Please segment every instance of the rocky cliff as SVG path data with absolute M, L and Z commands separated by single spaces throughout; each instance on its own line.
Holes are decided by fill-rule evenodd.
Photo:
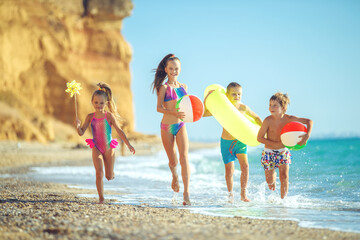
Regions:
M 0 140 L 18 140 L 46 142 L 60 140 L 77 140 L 73 125 L 75 115 L 74 100 L 65 91 L 67 82 L 74 80 L 82 84 L 81 95 L 77 97 L 79 117 L 83 120 L 87 113 L 92 113 L 91 96 L 99 81 L 108 83 L 112 88 L 116 104 L 120 114 L 125 120 L 124 129 L 130 132 L 134 130 L 134 118 L 129 65 L 132 54 L 131 48 L 121 34 L 122 20 L 131 14 L 133 6 L 131 0 L 0 0 Z

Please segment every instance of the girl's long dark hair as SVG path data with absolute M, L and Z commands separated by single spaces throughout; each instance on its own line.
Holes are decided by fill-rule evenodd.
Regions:
M 156 88 L 156 90 L 157 94 L 160 88 L 167 76 L 167 74 L 165 71 L 168 61 L 173 61 L 177 60 L 180 62 L 179 58 L 177 57 L 173 54 L 168 54 L 162 59 L 157 68 L 158 69 L 154 69 L 155 73 L 155 77 L 153 82 L 152 85 L 152 91 L 154 92 Z

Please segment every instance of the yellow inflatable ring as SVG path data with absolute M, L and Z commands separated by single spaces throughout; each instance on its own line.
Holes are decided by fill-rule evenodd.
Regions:
M 206 101 L 205 106 L 220 124 L 223 128 L 227 131 L 235 138 L 247 145 L 252 146 L 256 146 L 260 144 L 257 140 L 257 136 L 260 126 L 256 123 L 254 119 L 247 115 L 239 112 L 226 96 L 226 89 L 220 85 L 214 84 L 207 87 L 204 92 L 204 99 L 210 91 L 215 90 L 207 97 Z

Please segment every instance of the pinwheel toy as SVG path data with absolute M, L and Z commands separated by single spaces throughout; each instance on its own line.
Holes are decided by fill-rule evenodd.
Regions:
M 80 96 L 80 92 L 79 92 L 82 88 L 81 89 L 81 84 L 76 82 L 76 80 L 71 81 L 73 82 L 67 82 L 66 87 L 67 85 L 67 90 L 66 88 L 65 92 L 70 93 L 70 97 L 73 97 L 74 95 L 75 101 L 75 107 L 76 119 L 77 117 L 77 109 L 76 98 L 76 94 L 79 94 Z

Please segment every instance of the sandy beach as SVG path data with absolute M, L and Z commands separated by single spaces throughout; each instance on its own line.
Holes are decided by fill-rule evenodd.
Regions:
M 96 190 L 86 190 L 70 188 L 63 184 L 36 182 L 25 177 L 31 166 L 66 165 L 91 164 L 91 153 L 85 146 L 68 143 L 52 143 L 47 145 L 32 143 L 0 142 L 0 173 L 4 174 L 0 184 L 0 239 L 260 239 L 360 239 L 360 233 L 341 232 L 324 229 L 303 228 L 298 226 L 297 221 L 263 220 L 238 217 L 218 217 L 195 214 L 183 209 L 157 208 L 147 207 L 143 205 L 122 205 L 114 204 L 114 200 L 107 199 L 105 204 L 97 204 L 97 198 L 86 198 L 77 196 L 85 193 L 96 194 Z M 135 146 L 139 154 L 150 154 L 161 149 L 161 143 L 136 142 Z M 210 144 L 194 143 L 193 148 L 211 147 Z M 20 178 L 11 177 L 15 174 L 23 173 L 24 177 Z

